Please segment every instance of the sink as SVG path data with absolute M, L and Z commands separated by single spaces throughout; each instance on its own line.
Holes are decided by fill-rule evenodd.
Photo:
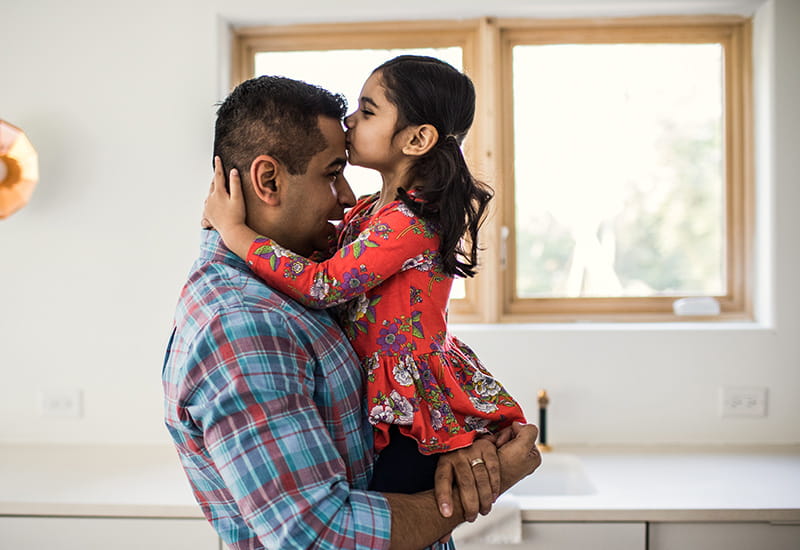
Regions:
M 512 487 L 509 493 L 519 496 L 565 496 L 594 494 L 596 490 L 587 476 L 579 458 L 573 455 L 557 453 L 542 453 L 542 462 L 535 472 Z

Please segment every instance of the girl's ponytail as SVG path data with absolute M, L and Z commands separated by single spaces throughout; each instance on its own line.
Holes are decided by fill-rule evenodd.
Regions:
M 422 190 L 411 197 L 403 189 L 399 190 L 400 199 L 416 214 L 436 224 L 440 235 L 440 253 L 443 263 L 443 269 L 447 274 L 472 278 L 478 264 L 478 231 L 485 218 L 487 206 L 493 195 L 489 187 L 473 177 L 465 161 L 457 138 L 451 135 L 441 137 L 431 151 L 416 162 L 411 171 L 411 180 L 425 182 Z
M 412 197 L 402 190 L 397 193 L 414 213 L 438 225 L 440 237 L 440 251 L 444 270 L 447 274 L 468 277 L 474 275 L 477 266 L 478 232 L 493 194 L 487 185 L 476 180 L 469 171 L 459 145 L 472 125 L 475 109 L 475 92 L 473 83 L 468 77 L 447 63 L 432 57 L 404 55 L 388 61 L 374 70 L 381 73 L 387 97 L 398 109 L 398 131 L 410 124 L 432 124 L 439 133 L 439 139 L 432 149 L 416 160 L 409 175 L 412 182 L 422 184 L 422 190 Z

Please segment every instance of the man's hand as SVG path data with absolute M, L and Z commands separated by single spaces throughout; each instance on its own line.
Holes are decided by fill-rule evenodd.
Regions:
M 470 522 L 475 520 L 479 511 L 483 516 L 489 512 L 500 491 L 500 465 L 495 444 L 489 438 L 479 438 L 469 447 L 444 454 L 440 457 L 435 475 L 435 491 L 441 514 L 445 517 L 452 516 L 452 491 L 455 481 L 458 488 L 465 519 Z
M 501 475 L 501 492 L 504 492 L 522 479 L 535 471 L 541 463 L 542 457 L 536 445 L 536 441 L 539 431 L 537 426 L 530 424 L 525 425 L 514 422 L 510 427 L 510 440 L 498 449 L 498 457 L 500 461 Z
M 449 534 L 466 516 L 462 514 L 461 491 L 453 492 L 450 485 L 451 503 L 452 514 L 446 517 L 436 513 L 437 509 L 442 510 L 442 501 L 437 499 L 438 494 L 431 490 L 411 495 L 388 493 L 383 493 L 391 508 L 392 526 L 391 550 L 417 549 L 428 546 L 437 540 L 447 540 Z M 512 438 L 496 452 L 500 468 L 500 489 L 501 493 L 535 470 L 541 462 L 541 457 L 535 445 L 539 429 L 532 425 L 513 424 L 508 435 Z M 474 446 L 463 450 L 465 455 L 468 452 L 475 453 Z M 487 485 L 491 486 L 487 470 Z M 481 447 L 491 440 L 480 443 Z M 445 468 L 448 461 L 453 459 L 445 459 Z
M 538 434 L 538 428 L 534 425 L 525 425 L 514 423 L 499 433 L 497 437 L 491 436 L 478 439 L 470 447 L 441 455 L 435 475 L 435 493 L 440 512 L 443 517 L 450 517 L 453 512 L 453 495 L 454 477 L 457 484 L 460 499 L 466 521 L 474 521 L 479 511 L 484 515 L 490 511 L 492 505 L 500 493 L 531 473 L 541 464 L 541 456 L 535 444 Z

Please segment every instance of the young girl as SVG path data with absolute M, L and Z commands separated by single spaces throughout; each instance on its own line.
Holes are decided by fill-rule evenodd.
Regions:
M 243 206 L 216 192 L 207 201 L 205 217 L 220 233 L 227 246 L 245 259 L 255 273 L 273 287 L 285 292 L 310 308 L 326 308 L 342 304 L 338 313 L 344 330 L 361 360 L 367 376 L 367 397 L 378 456 L 371 490 L 412 493 L 432 487 L 438 453 L 470 446 L 478 434 L 495 432 L 515 421 L 525 423 L 521 408 L 485 368 L 470 349 L 447 331 L 446 308 L 454 276 L 473 276 L 477 263 L 478 231 L 492 192 L 472 176 L 459 148 L 474 119 L 475 93 L 471 80 L 448 64 L 430 57 L 402 56 L 379 65 L 364 84 L 357 111 L 345 118 L 349 162 L 379 171 L 384 182 L 380 193 L 361 199 L 345 216 L 339 236 L 339 251 L 326 261 L 313 262 L 244 227 Z

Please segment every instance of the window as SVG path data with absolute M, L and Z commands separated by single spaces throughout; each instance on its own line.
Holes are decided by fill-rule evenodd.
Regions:
M 237 30 L 235 38 L 234 83 L 259 74 L 286 74 L 344 93 L 353 106 L 362 83 L 376 65 L 402 52 L 437 56 L 466 71 L 476 84 L 478 99 L 475 125 L 465 144 L 465 154 L 476 175 L 492 184 L 496 193 L 493 210 L 482 234 L 483 258 L 480 275 L 457 286 L 451 299 L 451 320 L 467 322 L 610 320 L 618 321 L 675 320 L 671 303 L 680 297 L 713 296 L 720 302 L 722 313 L 717 319 L 746 318 L 750 315 L 751 163 L 749 22 L 739 17 L 647 18 L 581 21 L 497 20 L 263 27 Z M 346 174 L 358 195 L 379 189 L 379 181 L 371 171 L 348 166 Z

